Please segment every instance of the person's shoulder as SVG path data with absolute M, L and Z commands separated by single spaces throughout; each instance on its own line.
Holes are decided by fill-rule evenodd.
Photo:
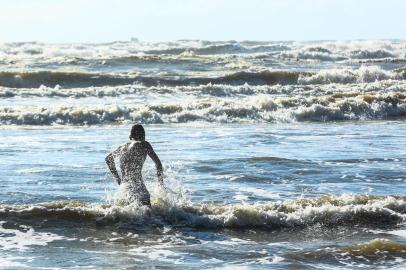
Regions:
M 118 146 L 115 151 L 116 153 L 116 151 L 120 151 L 126 148 L 130 145 L 130 142 L 125 143 L 123 144 Z
M 147 141 L 143 141 L 143 142 L 145 145 L 150 147 L 152 145 Z
M 143 141 L 144 146 L 148 149 L 152 149 L 152 145 L 147 141 Z
M 123 144 L 118 147 L 118 149 L 122 149 L 128 147 L 131 143 L 132 142 L 127 142 Z

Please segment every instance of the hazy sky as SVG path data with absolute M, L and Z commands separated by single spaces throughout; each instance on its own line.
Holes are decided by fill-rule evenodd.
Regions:
M 328 39 L 363 39 L 406 38 L 406 0 L 230 0 L 104 0 L 0 0 L 0 42 L 21 41 L 66 42 L 100 42 L 118 40 L 128 40 L 132 37 L 149 41 L 182 39 L 235 40 L 305 40 Z

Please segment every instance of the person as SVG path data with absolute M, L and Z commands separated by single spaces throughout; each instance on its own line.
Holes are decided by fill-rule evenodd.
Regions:
M 105 159 L 109 169 L 118 183 L 120 187 L 125 186 L 125 189 L 131 201 L 136 200 L 143 205 L 151 206 L 150 195 L 146 187 L 142 178 L 142 168 L 147 155 L 153 160 L 156 166 L 158 179 L 159 184 L 163 187 L 163 168 L 160 160 L 149 142 L 145 140 L 145 131 L 142 125 L 135 125 L 131 127 L 130 141 L 119 147 L 108 155 Z M 118 164 L 121 173 L 121 177 L 115 165 Z

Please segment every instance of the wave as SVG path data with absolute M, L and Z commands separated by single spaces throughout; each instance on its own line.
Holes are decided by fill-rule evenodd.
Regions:
M 48 66 L 47 65 L 53 66 L 52 65 L 62 66 L 66 65 L 71 66 L 79 66 L 90 67 L 93 69 L 104 69 L 108 66 L 119 67 L 123 64 L 128 69 L 128 65 L 137 64 L 169 64 L 173 65 L 180 64 L 187 62 L 191 62 L 192 63 L 202 61 L 209 62 L 211 58 L 207 57 L 195 57 L 192 55 L 188 58 L 186 54 L 178 55 L 163 55 L 139 53 L 131 53 L 133 54 L 120 55 L 94 56 L 89 58 L 76 56 L 65 56 L 45 58 L 36 59 L 28 64 Z
M 365 83 L 378 81 L 385 80 L 402 80 L 406 79 L 406 72 L 402 71 L 387 71 L 377 66 L 363 66 L 358 69 L 338 69 L 322 70 L 310 76 L 300 76 L 298 83 L 301 84 L 323 84 L 338 83 L 342 84 L 357 83 Z
M 280 59 L 289 60 L 310 60 L 330 62 L 358 63 L 377 63 L 375 64 L 384 63 L 388 63 L 401 64 L 406 62 L 406 58 L 402 57 L 397 57 L 389 52 L 381 51 L 359 51 L 351 52 L 351 56 L 347 56 L 338 54 L 334 54 L 321 51 L 313 51 L 302 50 L 298 51 L 289 51 L 277 54 L 276 56 Z M 265 57 L 269 57 L 269 53 L 263 56 Z
M 48 44 L 36 42 L 21 42 L 0 44 L 0 53 L 12 55 L 36 55 L 55 56 L 64 55 L 93 57 L 102 55 L 107 56 L 115 56 L 135 53 L 166 54 L 181 54 L 187 51 L 193 51 L 200 54 L 230 54 L 234 53 L 263 52 L 299 50 L 311 52 L 320 52 L 330 54 L 340 54 L 348 56 L 376 58 L 381 57 L 386 57 L 395 55 L 404 57 L 405 41 L 399 40 L 328 41 L 297 42 L 289 41 L 274 42 L 270 41 L 217 41 L 195 40 L 178 40 L 166 42 L 145 42 L 134 39 L 130 41 L 119 41 L 106 43 Z
M 284 59 L 311 60 L 326 61 L 334 62 L 348 60 L 362 60 L 367 63 L 370 62 L 380 62 L 384 61 L 389 62 L 399 62 L 406 61 L 404 57 L 399 56 L 391 51 L 379 49 L 380 50 L 356 50 L 348 52 L 336 52 L 334 53 L 327 49 L 322 47 L 310 47 L 308 48 L 281 52 L 275 55 L 279 58 Z
M 341 251 L 345 252 L 354 256 L 374 256 L 377 252 L 386 253 L 386 254 L 391 253 L 401 254 L 406 252 L 406 245 L 396 242 L 385 239 L 374 239 L 366 243 L 340 248 Z
M 349 164 L 360 163 L 364 163 L 383 162 L 397 162 L 401 161 L 402 162 L 406 161 L 406 158 L 363 158 L 359 159 L 341 159 L 325 160 L 326 163 L 345 163 Z
M 319 262 L 324 261 L 328 263 L 335 261 L 349 266 L 356 261 L 369 264 L 373 264 L 379 261 L 390 261 L 395 264 L 399 265 L 405 261 L 406 244 L 405 244 L 383 238 L 377 238 L 366 242 L 358 244 L 338 247 L 329 247 L 316 250 L 307 250 L 289 253 L 288 253 L 287 257 L 297 260 L 316 260 Z
M 42 219 L 46 222 L 58 222 L 63 226 L 63 221 L 82 222 L 101 224 L 114 224 L 124 222 L 142 224 L 147 227 L 152 223 L 167 224 L 180 227 L 209 228 L 215 229 L 228 228 L 232 229 L 247 228 L 277 229 L 284 228 L 304 228 L 315 224 L 329 227 L 346 226 L 382 227 L 393 226 L 405 222 L 406 214 L 406 197 L 394 196 L 383 196 L 351 195 L 335 196 L 330 195 L 317 198 L 290 200 L 279 203 L 272 203 L 248 205 L 233 205 L 199 204 L 175 205 L 161 199 L 152 200 L 152 208 L 140 207 L 134 204 L 125 206 L 96 204 L 74 201 L 61 201 L 37 204 L 19 205 L 0 205 L 0 217 L 4 220 L 25 220 L 32 223 Z
M 393 53 L 385 49 L 379 49 L 377 50 L 357 50 L 351 51 L 351 58 L 356 59 L 366 59 L 393 58 L 397 56 Z
M 62 72 L 40 71 L 38 72 L 0 72 L 0 86 L 15 88 L 37 88 L 43 85 L 50 87 L 54 87 L 59 86 L 67 88 L 78 87 L 105 86 L 122 85 L 136 83 L 141 83 L 147 86 L 167 85 L 170 86 L 195 85 L 204 85 L 209 83 L 239 85 L 247 83 L 255 85 L 278 84 L 292 84 L 296 83 L 299 77 L 308 74 L 304 72 L 274 71 L 268 71 L 252 72 L 242 71 L 228 74 L 223 76 L 211 77 L 190 77 L 186 78 L 166 77 L 131 76 L 125 75 L 113 75 L 73 72 Z
M 391 41 L 354 41 L 345 43 L 337 41 L 330 42 L 321 42 L 297 43 L 289 49 L 275 54 L 277 58 L 287 59 L 306 60 L 329 61 L 338 62 L 336 61 L 353 60 L 366 60 L 364 61 L 385 60 L 389 61 L 392 59 L 406 60 L 405 58 L 404 43 Z
M 61 86 L 66 87 L 83 87 L 92 86 L 115 85 L 131 84 L 136 79 L 129 77 L 119 76 L 99 74 L 76 72 L 58 72 L 48 71 L 26 72 L 4 72 L 0 72 L 0 86 L 15 88 L 37 88 L 43 85 L 51 87 Z
M 406 79 L 406 72 L 401 69 L 393 71 L 386 71 L 376 66 L 370 67 L 362 67 L 358 69 L 339 69 L 323 70 L 316 73 L 312 72 L 298 71 L 274 70 L 252 71 L 240 71 L 219 76 L 209 77 L 204 77 L 156 76 L 120 75 L 77 72 L 58 72 L 48 71 L 26 72 L 0 72 L 0 86 L 15 88 L 37 88 L 42 86 L 71 88 L 78 87 L 105 86 L 125 85 L 127 84 L 140 83 L 146 86 L 158 86 L 162 85 L 171 86 L 182 86 L 214 84 L 233 85 L 242 85 L 246 84 L 255 85 L 263 85 L 326 84 L 335 83 L 346 84 L 353 83 L 372 82 L 384 80 L 402 80 Z
M 251 85 L 247 83 L 242 85 L 216 84 L 211 83 L 199 85 L 192 85 L 170 86 L 161 85 L 155 86 L 146 86 L 142 84 L 137 84 L 113 86 L 90 87 L 80 88 L 61 88 L 60 86 L 52 87 L 41 86 L 38 88 L 16 88 L 0 87 L 0 98 L 25 97 L 66 97 L 70 98 L 105 97 L 135 96 L 162 95 L 170 94 L 176 96 L 186 95 L 201 96 L 225 97 L 244 96 L 252 96 L 262 94 L 268 94 L 276 96 L 296 95 L 309 96 L 338 95 L 342 93 L 365 93 L 402 92 L 406 92 L 406 80 L 401 81 L 391 80 L 384 80 L 366 83 L 345 84 L 303 85 Z
M 389 63 L 392 64 L 405 64 L 406 62 L 406 58 L 384 58 L 380 59 L 358 59 L 346 61 L 346 63 L 365 64 L 372 64 L 376 65 Z
M 334 54 L 330 51 L 327 49 L 320 47 L 309 47 L 311 48 L 296 50 L 282 52 L 276 55 L 278 58 L 283 59 L 287 59 L 308 60 L 329 61 L 333 62 L 338 61 L 347 60 L 348 58 L 344 56 Z
M 279 51 L 290 50 L 290 47 L 282 44 L 275 44 L 249 45 L 237 42 L 231 42 L 229 43 L 222 43 L 208 44 L 198 47 L 186 47 L 182 46 L 178 47 L 162 49 L 158 50 L 154 49 L 145 51 L 145 53 L 158 55 L 163 54 L 180 54 L 191 53 L 197 55 L 205 55 L 228 54 L 256 53 L 267 52 L 272 52 Z
M 177 47 L 154 50 L 155 49 L 149 50 L 147 50 L 146 53 L 153 54 L 182 54 L 186 53 L 201 54 L 227 54 L 246 51 L 246 49 L 237 43 L 227 43 L 223 44 L 212 44 L 204 46 L 198 47 L 182 47 L 184 46 Z
M 187 101 L 179 101 L 179 103 L 141 104 L 133 106 L 90 106 L 82 107 L 65 106 L 5 107 L 0 108 L 0 123 L 4 125 L 50 125 L 54 124 L 65 125 L 78 125 L 107 124 L 132 122 L 149 123 L 184 123 L 197 121 L 223 123 L 268 122 L 323 121 L 356 120 L 368 120 L 397 118 L 406 116 L 406 95 L 399 92 L 373 93 L 368 94 L 356 93 L 340 93 L 327 96 L 305 97 L 301 96 L 285 97 L 274 97 L 267 95 L 248 96 L 244 98 L 222 99 L 215 98 L 209 99 L 204 98 Z

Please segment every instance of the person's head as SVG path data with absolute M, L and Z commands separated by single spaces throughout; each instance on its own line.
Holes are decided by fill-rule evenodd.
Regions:
M 130 136 L 129 135 L 130 140 L 141 141 L 145 141 L 145 131 L 142 125 L 138 124 L 132 126 Z

